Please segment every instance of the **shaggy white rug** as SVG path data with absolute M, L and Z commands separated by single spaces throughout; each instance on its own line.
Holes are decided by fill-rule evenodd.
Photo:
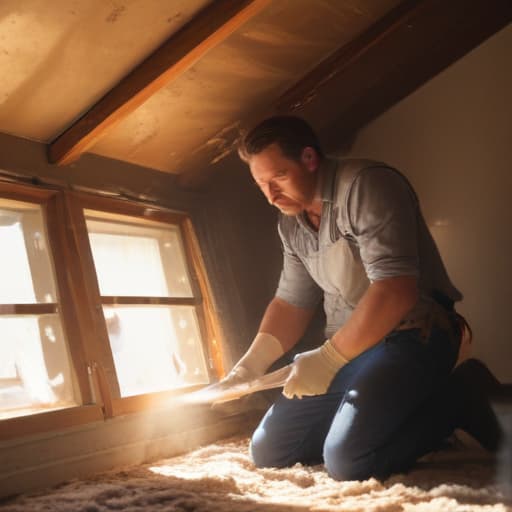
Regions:
M 221 511 L 238 512 L 261 511 L 277 512 L 334 511 L 367 512 L 428 512 L 453 511 L 464 512 L 481 511 L 504 512 L 512 510 L 506 502 L 499 486 L 495 484 L 495 466 L 492 459 L 480 449 L 456 443 L 419 461 L 414 470 L 407 474 L 396 475 L 382 482 L 376 480 L 335 482 L 328 477 L 322 466 L 306 467 L 298 464 L 290 469 L 255 469 L 248 455 L 248 439 L 244 437 L 225 440 L 196 450 L 188 454 L 154 463 L 107 473 L 87 479 L 69 482 L 45 491 L 21 496 L 4 501 L 0 506 L 1 512 L 101 512 L 114 511 L 137 512 L 147 511 L 170 512 L 214 512 Z

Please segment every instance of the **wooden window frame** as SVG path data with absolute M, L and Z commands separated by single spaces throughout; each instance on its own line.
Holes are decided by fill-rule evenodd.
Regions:
M 105 403 L 105 412 L 108 417 L 143 411 L 149 408 L 167 405 L 176 396 L 203 387 L 202 385 L 194 385 L 160 392 L 121 397 L 110 346 L 106 324 L 103 314 L 103 305 L 116 304 L 134 304 L 185 305 L 194 306 L 198 322 L 210 380 L 224 376 L 223 360 L 221 349 L 221 329 L 215 318 L 211 290 L 191 220 L 186 213 L 131 200 L 127 200 L 98 196 L 80 192 L 68 192 L 66 196 L 74 230 L 75 240 L 80 252 L 83 275 L 87 282 L 88 306 L 94 306 L 91 312 L 102 348 L 108 348 L 109 354 L 103 353 L 95 369 L 99 376 L 98 380 Z M 84 210 L 89 210 L 132 217 L 136 219 L 156 222 L 178 227 L 183 243 L 186 263 L 189 273 L 193 294 L 193 298 L 141 297 L 123 297 L 101 296 L 87 229 Z
M 42 209 L 48 240 L 48 251 L 53 264 L 58 304 L 12 304 L 0 305 L 0 314 L 35 314 L 58 311 L 69 350 L 71 363 L 80 394 L 81 405 L 10 418 L 0 420 L 0 440 L 35 434 L 103 420 L 107 418 L 169 405 L 175 396 L 203 387 L 196 385 L 159 392 L 121 398 L 103 310 L 103 304 L 127 304 L 137 300 L 141 304 L 182 305 L 194 306 L 198 322 L 210 380 L 222 377 L 224 373 L 222 346 L 222 331 L 215 315 L 211 289 L 191 219 L 186 213 L 140 202 L 54 188 L 0 181 L 0 197 L 37 204 Z M 101 297 L 86 225 L 84 210 L 93 210 L 138 218 L 176 226 L 181 236 L 193 294 L 193 298 L 141 297 Z
M 23 416 L 19 416 L 0 420 L 0 440 L 35 434 L 42 432 L 89 422 L 102 420 L 104 416 L 102 407 L 95 402 L 88 369 L 86 352 L 81 331 L 77 328 L 74 308 L 72 302 L 72 285 L 66 272 L 59 272 L 58 268 L 63 268 L 72 259 L 68 257 L 70 248 L 66 236 L 65 226 L 59 221 L 63 214 L 64 200 L 62 192 L 57 189 L 44 188 L 9 182 L 0 182 L 0 197 L 35 204 L 41 208 L 48 241 L 48 251 L 54 270 L 55 285 L 58 296 L 58 304 L 5 304 L 0 307 L 2 314 L 37 314 L 58 312 L 69 351 L 70 359 L 79 393 L 78 399 L 83 405 L 59 409 L 52 409 Z

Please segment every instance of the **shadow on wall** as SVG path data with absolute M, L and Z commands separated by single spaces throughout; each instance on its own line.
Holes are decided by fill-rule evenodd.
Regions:
M 223 327 L 233 364 L 250 344 L 257 330 L 265 308 L 274 295 L 277 285 L 282 262 L 281 249 L 277 231 L 277 211 L 268 204 L 259 190 L 254 184 L 247 167 L 233 154 L 218 164 L 204 190 L 204 200 L 194 212 L 197 217 L 196 228 L 202 244 L 202 249 L 214 294 L 221 323 Z

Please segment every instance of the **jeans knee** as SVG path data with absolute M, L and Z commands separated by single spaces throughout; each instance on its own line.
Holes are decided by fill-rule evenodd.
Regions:
M 274 467 L 283 467 L 284 465 L 278 459 L 274 444 L 269 438 L 264 429 L 259 428 L 253 434 L 250 445 L 250 454 L 255 466 L 259 468 Z
M 330 477 L 338 481 L 345 480 L 364 480 L 374 476 L 373 454 L 369 453 L 363 454 L 352 449 L 345 444 L 334 442 L 327 439 L 324 445 L 324 462 L 326 470 Z

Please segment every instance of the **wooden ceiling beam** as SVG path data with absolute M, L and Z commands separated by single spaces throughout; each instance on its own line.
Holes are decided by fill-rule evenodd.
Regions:
M 348 148 L 358 130 L 408 95 L 512 21 L 512 0 L 404 0 L 354 39 L 334 52 L 266 108 L 246 113 L 241 128 L 248 129 L 265 117 L 277 114 L 293 114 L 306 118 L 318 131 L 325 150 L 333 152 Z M 210 152 L 196 157 L 180 176 L 180 185 L 187 187 L 197 187 L 218 171 L 220 157 Z M 226 141 L 225 147 L 235 148 L 239 132 L 237 128 Z
M 365 54 L 378 46 L 382 41 L 407 24 L 409 20 L 417 15 L 425 4 L 425 0 L 404 0 L 358 36 L 340 48 L 320 63 L 280 97 L 277 101 L 275 107 L 277 111 L 284 112 L 296 111 L 315 99 L 321 89 L 343 72 L 350 71 L 350 67 L 354 64 Z
M 77 159 L 103 136 L 153 95 L 191 67 L 207 52 L 219 44 L 246 22 L 257 14 L 269 4 L 271 0 L 214 0 L 185 26 L 172 36 L 151 55 L 124 78 L 87 112 L 66 130 L 48 146 L 48 162 L 63 165 L 71 163 Z
M 359 129 L 418 88 L 512 21 L 512 1 L 506 0 L 405 0 L 366 31 L 322 62 L 277 101 L 276 110 L 280 112 L 296 113 L 308 119 L 316 126 L 322 126 L 321 134 L 326 151 L 335 151 L 350 141 Z

